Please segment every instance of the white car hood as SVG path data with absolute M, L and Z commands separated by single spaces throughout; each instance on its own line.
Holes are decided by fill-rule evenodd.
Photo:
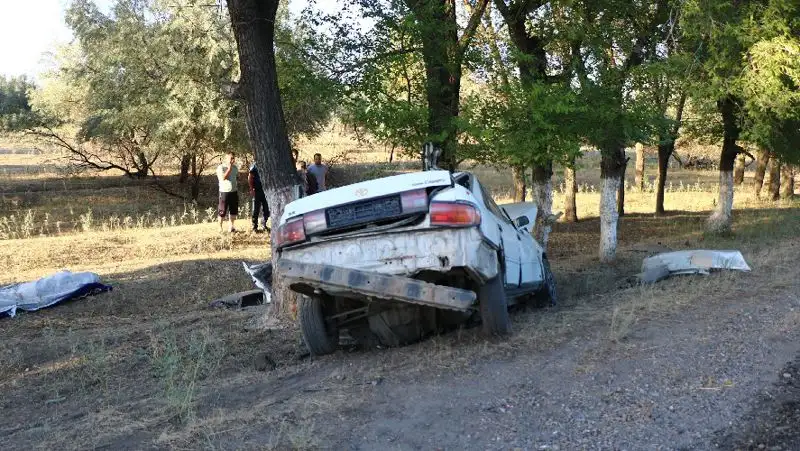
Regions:
M 289 203 L 286 207 L 280 221 L 281 225 L 291 218 L 307 213 L 337 205 L 341 205 L 363 200 L 371 199 L 411 190 L 439 186 L 449 186 L 453 184 L 449 171 L 441 170 L 437 171 L 426 171 L 403 174 L 361 182 L 321 192 Z

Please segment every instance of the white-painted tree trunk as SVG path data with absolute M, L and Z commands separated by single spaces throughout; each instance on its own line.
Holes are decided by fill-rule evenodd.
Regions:
M 534 235 L 536 239 L 546 251 L 550 233 L 552 229 L 552 212 L 553 196 L 552 177 L 545 182 L 534 180 L 532 184 L 532 196 L 537 205 L 538 209 L 536 221 L 534 229 Z
M 599 257 L 601 262 L 608 263 L 614 261 L 616 256 L 617 240 L 617 232 L 619 215 L 617 209 L 617 195 L 620 185 L 620 177 L 602 178 L 602 183 L 600 205 L 600 234 Z
M 276 249 L 275 240 L 278 236 L 279 222 L 282 215 L 287 204 L 296 199 L 301 191 L 302 185 L 295 185 L 286 187 L 279 189 L 269 189 L 265 190 L 265 196 L 270 209 L 271 229 L 271 249 Z M 272 287 L 271 298 L 275 301 L 273 305 L 278 307 L 278 311 L 269 313 L 276 315 L 284 316 L 291 313 L 292 318 L 296 318 L 297 294 L 291 290 L 287 284 L 283 283 L 283 278 L 279 277 L 273 277 L 273 283 Z M 273 251 L 271 257 L 273 268 L 277 268 L 277 262 L 278 252 Z
M 715 210 L 709 218 L 707 222 L 707 228 L 709 232 L 716 233 L 726 233 L 731 230 L 732 222 L 732 211 L 734 196 L 734 175 L 733 171 L 720 171 L 719 196 L 717 206 Z

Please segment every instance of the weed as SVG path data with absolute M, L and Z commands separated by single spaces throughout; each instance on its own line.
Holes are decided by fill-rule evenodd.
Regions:
M 155 376 L 160 379 L 164 397 L 170 416 L 186 423 L 194 417 L 194 404 L 199 382 L 215 373 L 224 354 L 224 349 L 220 340 L 213 334 L 208 326 L 198 331 L 194 331 L 184 340 L 177 337 L 174 330 L 161 324 L 158 331 L 150 336 L 150 361 Z

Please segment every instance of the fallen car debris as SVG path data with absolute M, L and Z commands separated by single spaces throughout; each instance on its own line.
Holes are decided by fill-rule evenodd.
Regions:
M 242 262 L 244 269 L 251 277 L 256 287 L 263 291 L 264 296 L 263 303 L 267 304 L 271 303 L 271 293 L 273 269 L 272 262 L 261 263 L 252 265 Z
M 209 307 L 214 308 L 234 308 L 238 309 L 246 307 L 261 305 L 265 303 L 264 300 L 266 293 L 259 288 L 232 294 L 223 297 L 210 302 Z
M 81 298 L 112 290 L 112 286 L 101 283 L 98 275 L 90 272 L 73 273 L 69 271 L 62 271 L 35 281 L 0 287 L 0 316 L 6 315 L 14 317 L 18 309 L 25 311 L 35 311 L 67 300 Z
M 662 253 L 644 259 L 641 272 L 638 276 L 641 283 L 654 283 L 674 275 L 695 274 L 709 274 L 711 270 L 728 270 L 751 271 L 740 251 L 698 250 L 690 250 Z

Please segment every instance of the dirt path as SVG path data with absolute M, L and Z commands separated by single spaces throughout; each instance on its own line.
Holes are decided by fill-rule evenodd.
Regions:
M 548 351 L 528 353 L 518 349 L 512 358 L 497 358 L 471 365 L 463 371 L 423 371 L 411 375 L 403 371 L 386 371 L 372 381 L 345 376 L 357 357 L 340 364 L 325 360 L 305 379 L 303 402 L 292 405 L 287 414 L 307 411 L 310 439 L 323 448 L 362 449 L 714 449 L 718 443 L 732 443 L 717 433 L 748 419 L 747 414 L 785 371 L 783 366 L 800 354 L 800 301 L 787 295 L 771 299 L 744 299 L 693 306 L 689 310 L 638 326 L 623 344 L 610 345 L 597 337 L 597 328 L 579 332 Z M 275 431 L 252 431 L 220 441 L 245 445 L 264 442 Z M 800 447 L 797 434 L 767 445 L 788 449 Z M 318 377 L 328 372 L 335 375 L 320 384 Z M 331 400 L 341 400 L 328 409 Z
M 226 449 L 258 447 L 266 443 L 278 447 L 345 449 L 732 449 L 763 444 L 769 449 L 800 450 L 800 434 L 795 422 L 797 393 L 776 390 L 778 379 L 784 388 L 800 376 L 788 363 L 800 355 L 800 284 L 790 278 L 777 279 L 767 270 L 749 274 L 720 274 L 667 281 L 652 289 L 631 288 L 582 300 L 555 310 L 531 311 L 514 316 L 515 336 L 507 342 L 486 344 L 474 330 L 438 338 L 404 349 L 344 353 L 278 371 L 261 380 L 246 378 L 231 383 L 210 409 L 205 427 L 232 430 L 201 438 L 196 428 L 168 436 L 167 443 L 201 443 Z M 246 418 L 242 410 L 253 406 L 258 419 Z M 585 315 L 584 311 L 605 311 L 607 315 Z M 630 324 L 621 324 L 630 305 Z M 758 264 L 770 261 L 770 255 L 762 255 Z M 762 291 L 767 280 L 771 289 Z

